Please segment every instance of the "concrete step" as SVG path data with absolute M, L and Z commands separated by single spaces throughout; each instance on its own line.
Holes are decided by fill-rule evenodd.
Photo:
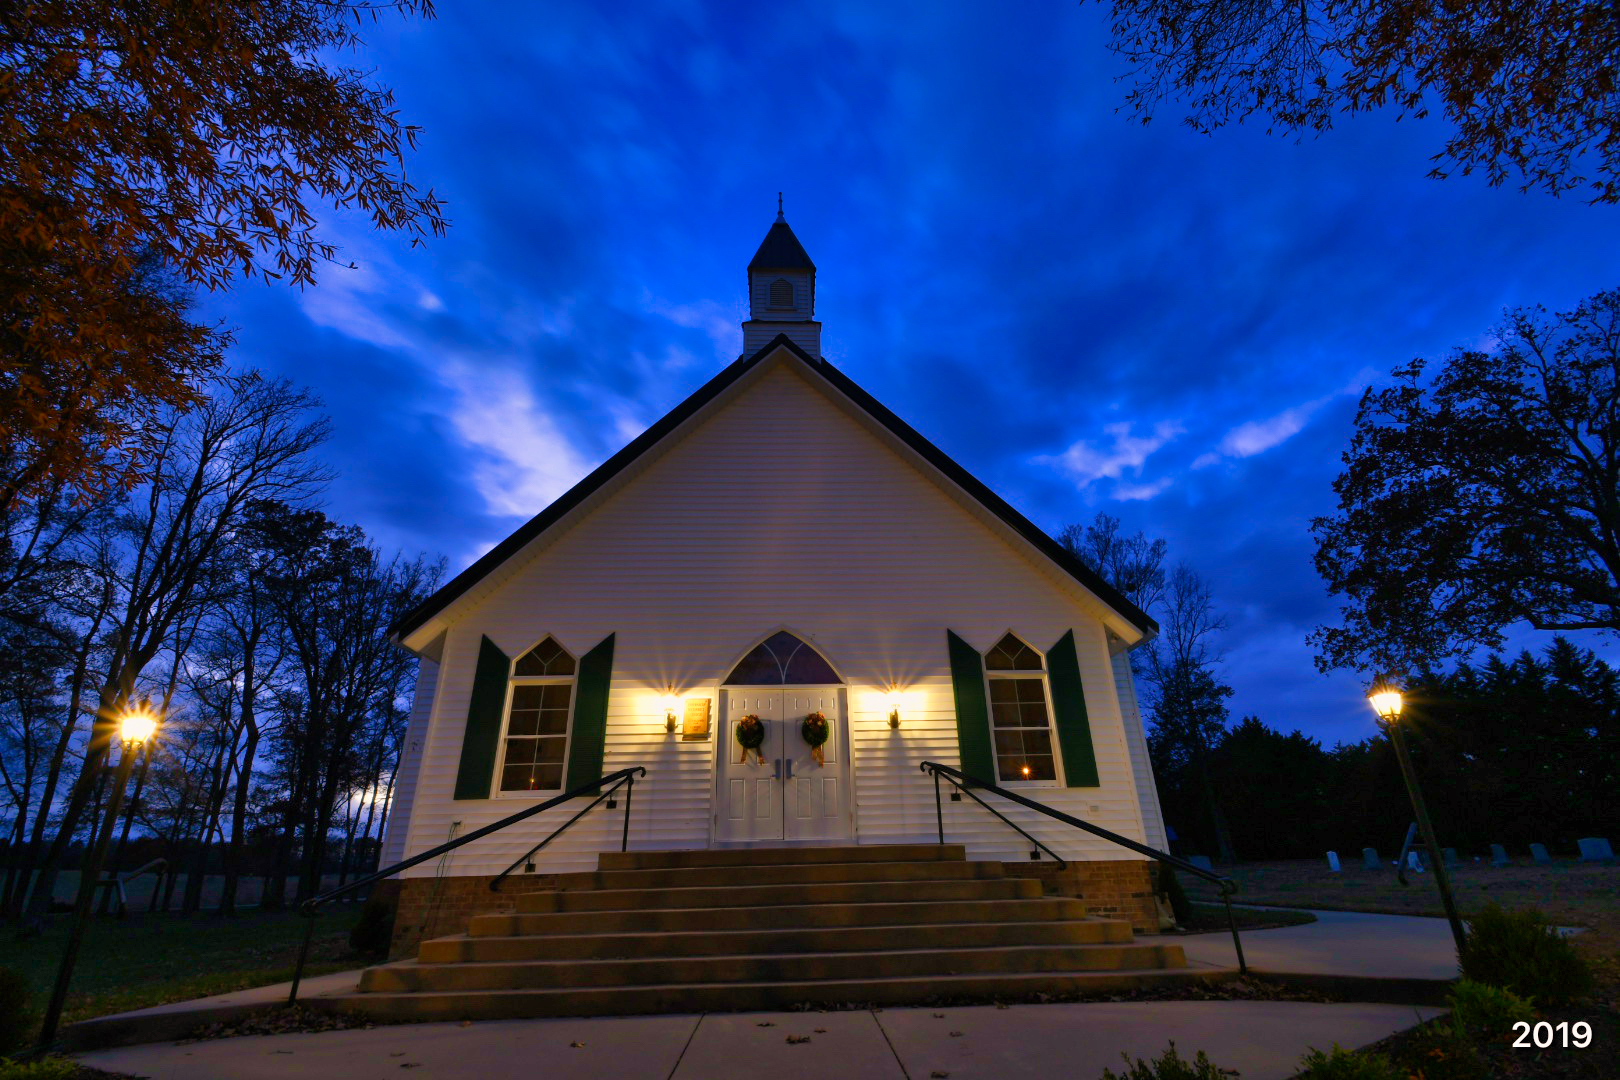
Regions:
M 1134 940 L 1129 925 L 1118 920 L 1080 919 L 1056 921 L 921 924 L 802 929 L 717 931 L 709 928 L 695 931 L 651 933 L 565 934 L 499 937 L 459 935 L 422 942 L 419 955 L 422 964 L 480 962 L 875 951 L 924 948 L 1098 944 L 1129 944 Z
M 966 858 L 964 845 L 921 844 L 917 845 L 876 845 L 821 847 L 816 846 L 731 849 L 706 849 L 626 852 L 602 852 L 598 857 L 599 870 L 667 869 L 688 867 L 757 866 L 831 862 L 961 860 Z
M 713 908 L 816 904 L 842 905 L 883 902 L 1039 898 L 1042 894 L 1042 884 L 1036 879 L 973 879 L 954 881 L 910 881 L 838 882 L 779 885 L 592 890 L 526 893 L 516 897 L 519 913 L 620 910 L 638 911 L 648 908 Z
M 601 871 L 557 874 L 558 888 L 573 890 L 700 887 L 704 886 L 723 887 L 760 884 L 771 885 L 840 882 L 997 879 L 1007 876 L 1001 862 L 942 860 L 920 860 L 798 863 L 709 867 L 691 867 Z
M 798 1005 L 859 1003 L 877 1005 L 918 1004 L 962 998 L 1022 998 L 1036 994 L 1111 993 L 1224 981 L 1236 977 L 1236 968 L 1123 970 L 1119 971 L 1004 973 L 884 977 L 818 981 L 685 984 L 466 992 L 358 993 L 306 999 L 304 1007 L 337 1011 L 356 1011 L 382 1019 L 427 1021 L 434 1020 L 531 1018 L 557 1016 L 602 1016 L 791 1008 Z
M 681 908 L 653 906 L 640 910 L 582 911 L 474 915 L 469 924 L 469 937 L 506 937 L 532 935 L 836 928 L 950 923 L 1029 922 L 1088 918 L 1083 902 L 1073 898 L 1053 897 L 1036 899 L 978 899 L 858 903 L 834 905 L 799 902 L 767 907 Z
M 362 992 L 482 991 L 752 982 L 796 982 L 857 979 L 877 974 L 887 977 L 944 975 L 1135 970 L 1185 967 L 1180 945 L 1131 944 L 1127 945 L 1056 945 L 931 949 L 846 953 L 807 953 L 630 959 L 431 964 L 408 961 L 368 968 L 358 984 Z

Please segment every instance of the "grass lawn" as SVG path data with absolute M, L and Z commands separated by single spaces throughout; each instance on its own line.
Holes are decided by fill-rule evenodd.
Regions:
M 229 918 L 204 913 L 193 916 L 132 914 L 125 919 L 99 918 L 92 922 L 80 952 L 66 1006 L 65 1022 L 290 980 L 306 921 L 294 912 L 250 910 Z M 68 935 L 69 916 L 53 915 L 41 935 L 23 936 L 9 928 L 1 932 L 0 963 L 20 971 L 33 988 L 36 1011 L 44 1010 Z M 349 950 L 348 935 L 359 915 L 359 905 L 343 905 L 319 916 L 306 975 L 362 966 L 368 961 Z
M 1239 930 L 1273 928 L 1308 924 L 1316 921 L 1316 917 L 1308 911 L 1286 911 L 1282 910 L 1262 911 L 1233 906 L 1232 916 Z M 1191 919 L 1184 930 L 1195 933 L 1230 931 L 1230 925 L 1225 904 L 1194 901 L 1190 904 L 1193 910 Z

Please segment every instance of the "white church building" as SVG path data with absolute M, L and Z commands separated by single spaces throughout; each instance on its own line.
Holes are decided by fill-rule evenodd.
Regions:
M 595 870 L 601 852 L 765 847 L 936 844 L 940 830 L 972 860 L 992 860 L 1143 930 L 1157 929 L 1146 858 L 987 794 L 986 800 L 1069 864 L 1064 872 L 1013 828 L 970 799 L 936 801 L 934 780 L 918 766 L 934 760 L 1160 850 L 1167 846 L 1127 654 L 1158 630 L 1148 616 L 821 355 L 814 265 L 780 213 L 747 269 L 750 317 L 742 326 L 743 355 L 407 616 L 395 638 L 420 658 L 420 676 L 381 864 L 397 862 L 616 770 L 642 766 L 629 808 L 599 806 L 510 875 L 511 888 L 492 894 L 489 882 L 591 800 L 579 798 L 402 874 L 400 934 L 430 934 L 570 872 Z M 806 716 L 825 718 L 825 744 L 806 742 Z M 737 738 L 745 716 L 760 745 L 748 749 Z

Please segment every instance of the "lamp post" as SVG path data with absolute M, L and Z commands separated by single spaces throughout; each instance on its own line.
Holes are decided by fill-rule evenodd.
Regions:
M 1465 932 L 1454 902 L 1445 865 L 1407 749 L 1399 719 L 1403 703 L 1402 694 L 1398 689 L 1381 680 L 1369 693 L 1369 702 L 1382 720 L 1393 744 L 1420 831 L 1429 853 L 1432 870 L 1460 957 L 1465 945 Z
M 118 768 L 101 829 L 92 835 L 92 847 L 81 869 L 71 930 L 43 1022 L 39 1043 L 41 1048 L 49 1047 L 56 1035 L 76 960 L 89 922 L 101 866 L 114 831 L 125 788 L 143 744 L 151 739 L 157 727 L 157 719 L 147 698 L 138 705 L 128 707 L 119 720 L 119 737 L 122 747 Z

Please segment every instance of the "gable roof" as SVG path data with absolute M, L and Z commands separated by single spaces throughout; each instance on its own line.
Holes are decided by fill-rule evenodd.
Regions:
M 780 217 L 770 228 L 755 255 L 748 265 L 747 270 L 816 270 L 815 265 L 785 220 Z
M 845 396 L 848 400 L 958 486 L 985 509 L 1149 638 L 1158 632 L 1158 623 L 994 492 L 830 363 L 808 354 L 783 333 L 755 353 L 736 360 L 570 489 L 392 625 L 390 635 L 399 642 L 432 619 L 641 457 L 702 408 L 780 348 L 786 349 Z

